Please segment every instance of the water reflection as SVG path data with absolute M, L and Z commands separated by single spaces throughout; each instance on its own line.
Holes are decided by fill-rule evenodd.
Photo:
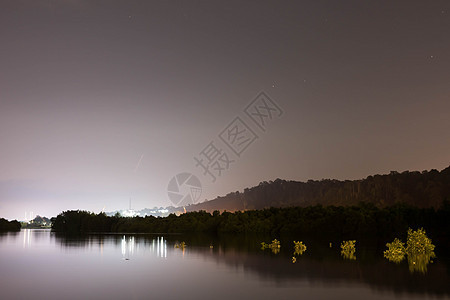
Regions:
M 398 295 L 403 294 L 424 297 L 428 295 L 450 297 L 450 272 L 441 254 L 433 264 L 428 265 L 429 257 L 411 257 L 414 273 L 410 273 L 406 260 L 398 264 L 390 263 L 382 257 L 383 249 L 378 249 L 362 244 L 358 241 L 358 256 L 356 260 L 349 261 L 342 258 L 339 247 L 329 248 L 329 241 L 324 242 L 307 240 L 303 243 L 292 244 L 293 239 L 280 239 L 280 251 L 275 255 L 270 251 L 261 251 L 261 240 L 271 241 L 270 237 L 234 236 L 221 237 L 202 235 L 143 235 L 121 234 L 73 236 L 62 235 L 46 231 L 24 230 L 18 235 L 0 235 L 0 253 L 6 258 L 5 243 L 14 244 L 28 253 L 9 265 L 7 261 L 0 261 L 1 265 L 12 273 L 18 262 L 25 259 L 24 268 L 45 259 L 42 266 L 57 268 L 52 271 L 56 279 L 59 273 L 58 261 L 77 270 L 73 276 L 92 273 L 92 278 L 96 278 L 102 274 L 106 274 L 108 279 L 103 285 L 117 284 L 116 280 L 124 280 L 119 274 L 126 272 L 130 278 L 159 276 L 164 271 L 176 280 L 189 280 L 184 276 L 192 276 L 180 266 L 181 262 L 187 263 L 190 270 L 202 277 L 205 285 L 213 285 L 215 271 L 226 270 L 232 274 L 222 284 L 243 287 L 234 278 L 242 275 L 264 285 L 270 284 L 277 288 L 296 289 L 307 286 L 319 286 L 325 291 L 331 287 L 364 287 L 368 291 L 377 291 L 389 295 Z M 301 251 L 306 244 L 308 250 L 296 256 L 296 264 L 291 263 L 296 244 Z M 42 257 L 32 257 L 44 244 L 49 250 L 44 252 Z M 189 246 L 184 249 L 174 247 L 182 242 Z M 10 256 L 17 255 L 17 249 L 11 246 Z M 212 273 L 201 273 L 205 268 L 210 269 Z M 46 253 L 53 250 L 51 255 Z
M 433 252 L 433 256 L 432 254 L 418 254 L 408 255 L 408 264 L 410 272 L 417 272 L 425 274 L 428 270 L 428 264 L 434 262 L 431 260 L 434 256 L 435 257 Z
M 32 235 L 32 230 L 30 229 L 24 229 L 23 232 L 23 248 L 26 248 L 30 247 L 31 243 Z
M 21 234 L 19 235 L 23 235 L 22 240 L 23 241 L 22 245 L 24 249 L 32 247 L 35 244 L 46 243 L 46 242 L 49 237 L 50 230 L 46 229 L 24 229 L 19 233 Z M 8 235 L 12 237 L 13 236 L 17 235 L 18 233 L 8 233 Z
M 144 247 L 152 251 L 149 252 L 156 254 L 157 257 L 162 258 L 167 258 L 167 240 L 163 236 L 154 238 L 151 239 L 151 246 L 149 246 L 148 240 L 143 240 L 145 239 L 140 240 L 140 244 L 136 242 L 135 236 L 128 236 L 123 235 L 121 242 L 121 248 L 123 259 L 128 260 L 134 255 L 136 249 L 137 251 L 142 243 L 143 248 Z
M 1 232 L 0 230 L 0 243 L 8 243 L 11 241 L 16 241 L 17 239 L 21 234 L 21 232 L 15 232 L 17 231 L 11 232 Z
M 131 235 L 100 234 L 84 235 L 68 235 L 56 233 L 52 233 L 53 237 L 61 247 L 70 249 L 73 248 L 82 248 L 94 250 L 97 249 L 103 255 L 104 248 L 110 245 L 120 246 L 121 253 L 124 260 L 129 260 L 138 252 L 152 253 L 156 255 L 156 257 L 163 258 L 167 258 L 168 252 L 167 239 L 163 236 Z
M 125 234 L 122 239 L 121 245 L 122 251 L 122 255 L 125 260 L 129 260 L 130 258 L 130 254 L 132 255 L 134 254 L 135 242 L 134 236 L 130 236 L 127 241 Z
M 154 249 L 156 247 L 156 253 L 157 257 L 166 258 L 167 258 L 167 241 L 163 238 L 165 237 L 158 237 L 157 239 L 156 237 L 156 242 L 155 244 L 155 239 L 152 240 L 152 245 Z M 156 246 L 155 245 L 156 243 Z
M 69 242 L 70 237 L 58 236 L 57 241 L 68 247 L 86 247 L 86 244 L 95 245 L 101 240 L 109 244 L 120 246 L 122 258 L 131 260 L 135 255 L 152 254 L 159 258 L 166 258 L 176 255 L 200 256 L 214 262 L 255 274 L 266 280 L 270 279 L 279 284 L 300 280 L 316 282 L 339 284 L 343 282 L 363 283 L 380 290 L 392 290 L 396 292 L 443 294 L 450 295 L 450 274 L 445 265 L 440 262 L 435 263 L 431 269 L 427 266 L 431 258 L 422 256 L 411 257 L 409 270 L 404 264 L 389 264 L 383 258 L 381 249 L 365 248 L 359 244 L 357 260 L 355 253 L 356 249 L 354 240 L 343 244 L 343 254 L 336 248 L 330 248 L 328 242 L 319 245 L 312 241 L 308 241 L 308 251 L 304 252 L 301 259 L 296 256 L 296 263 L 292 265 L 292 240 L 285 241 L 285 247 L 281 247 L 278 240 L 271 243 L 278 254 L 274 256 L 272 251 L 261 251 L 261 237 L 241 237 L 235 236 L 223 238 L 207 236 L 163 236 L 141 235 L 93 235 L 79 240 L 79 243 Z M 180 247 L 176 248 L 184 239 L 189 247 L 188 253 Z M 423 273 L 429 271 L 424 277 L 409 273 L 411 269 Z

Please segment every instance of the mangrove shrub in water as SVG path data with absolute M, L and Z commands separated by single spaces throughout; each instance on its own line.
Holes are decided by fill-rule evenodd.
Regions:
M 402 242 L 398 239 L 396 237 L 392 243 L 387 243 L 386 245 L 388 248 L 388 250 L 384 251 L 384 257 L 388 259 L 388 260 L 396 263 L 400 263 L 405 257 L 406 251 L 406 249 L 403 242 Z
M 340 248 L 341 246 L 341 255 L 346 259 L 352 260 L 356 260 L 356 258 L 355 254 L 356 250 L 355 246 L 356 240 L 348 240 L 342 242 Z
M 183 240 L 180 244 L 176 243 L 175 242 L 174 248 L 181 248 L 183 251 L 186 247 L 186 244 Z
M 306 250 L 307 249 L 305 243 L 304 245 L 302 241 L 293 241 L 294 243 L 294 251 L 292 259 L 292 262 L 295 263 L 296 261 L 296 256 L 302 255 Z
M 421 228 L 414 232 L 410 227 L 408 231 L 407 245 L 406 250 L 408 261 L 409 268 L 411 272 L 417 271 L 422 273 L 426 273 L 427 269 L 427 265 L 430 263 L 431 259 L 435 257 L 434 249 L 435 247 L 432 243 L 431 239 L 428 238 L 424 229 Z
M 294 256 L 297 255 L 301 255 L 305 252 L 307 248 L 305 244 L 304 245 L 302 241 L 294 241 Z
M 278 254 L 280 251 L 281 245 L 280 247 L 280 242 L 276 239 L 275 239 L 269 244 L 268 244 L 264 242 L 261 243 L 261 249 L 263 250 L 267 249 L 271 249 L 271 250 L 274 254 Z
M 427 269 L 427 266 L 435 256 L 434 249 L 435 247 L 432 243 L 431 239 L 427 237 L 425 230 L 422 228 L 414 231 L 409 227 L 407 235 L 407 245 L 405 247 L 403 242 L 396 238 L 392 243 L 387 243 L 388 250 L 384 251 L 384 257 L 393 262 L 397 263 L 401 262 L 406 255 L 408 262 L 410 272 L 416 272 L 426 273 Z

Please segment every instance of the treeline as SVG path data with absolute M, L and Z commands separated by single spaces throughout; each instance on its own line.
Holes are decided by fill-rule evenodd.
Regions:
M 20 231 L 21 227 L 21 224 L 17 220 L 9 221 L 3 218 L 0 218 L 0 231 Z
M 195 211 L 204 210 L 209 212 L 226 210 L 230 211 L 256 209 L 262 209 L 272 207 L 313 206 L 318 204 L 325 205 L 346 206 L 357 205 L 361 202 L 372 203 L 378 207 L 385 207 L 400 203 L 403 203 L 422 208 L 435 207 L 440 208 L 445 200 L 450 200 L 450 167 L 440 171 L 434 170 L 420 172 L 416 171 L 412 172 L 407 171 L 400 173 L 393 170 L 390 174 L 369 176 L 365 179 L 359 180 L 347 180 L 343 181 L 326 179 L 320 180 L 310 180 L 306 182 L 289 181 L 278 179 L 269 182 L 265 181 L 254 187 L 245 189 L 244 192 L 234 192 L 210 201 L 186 207 L 187 211 Z
M 186 213 L 179 216 L 172 214 L 167 217 L 153 217 L 153 216 L 126 218 L 119 215 L 108 217 L 104 213 L 96 214 L 83 211 L 65 211 L 52 220 L 52 227 L 54 231 L 77 233 L 90 232 L 164 233 L 191 233 L 195 232 L 212 233 L 266 233 L 274 235 L 283 234 L 310 235 L 317 235 L 339 239 L 358 238 L 368 237 L 373 238 L 391 239 L 403 236 L 409 227 L 414 228 L 423 227 L 431 237 L 441 240 L 448 240 L 450 229 L 450 202 L 446 201 L 440 209 L 428 208 L 424 209 L 401 204 L 383 208 L 378 208 L 374 205 L 369 203 L 362 203 L 356 206 L 329 206 L 325 207 L 320 205 L 307 207 L 275 208 L 229 213 L 216 211 L 211 214 L 204 211 Z

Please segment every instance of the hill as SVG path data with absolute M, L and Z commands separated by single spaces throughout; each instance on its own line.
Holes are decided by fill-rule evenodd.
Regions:
M 219 211 L 231 211 L 261 209 L 272 207 L 289 207 L 298 206 L 303 207 L 317 205 L 352 206 L 362 202 L 371 203 L 380 208 L 402 203 L 421 208 L 440 208 L 445 200 L 450 200 L 450 166 L 440 171 L 434 170 L 426 171 L 407 171 L 400 173 L 393 170 L 390 174 L 369 176 L 361 180 L 347 180 L 343 181 L 326 179 L 318 181 L 312 180 L 305 182 L 289 181 L 278 179 L 274 181 L 262 182 L 257 186 L 245 189 L 244 192 L 234 192 L 207 202 L 188 206 L 185 210 L 190 211 L 204 210 L 208 212 Z
M 50 228 L 51 224 L 51 220 L 50 219 L 46 217 L 42 217 L 38 215 L 32 220 L 22 222 L 22 228 L 27 229 L 35 229 L 46 228 Z

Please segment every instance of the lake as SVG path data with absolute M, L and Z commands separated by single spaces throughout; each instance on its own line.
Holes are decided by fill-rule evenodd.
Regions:
M 293 262 L 293 239 L 281 239 L 281 251 L 276 254 L 269 249 L 261 250 L 261 241 L 270 242 L 272 237 L 242 236 L 228 236 L 216 237 L 204 235 L 191 236 L 187 235 L 95 234 L 74 237 L 57 234 L 48 230 L 29 229 L 14 233 L 0 233 L 0 298 L 5 299 L 188 299 L 286 299 L 294 298 L 317 299 L 450 299 L 450 261 L 436 250 L 437 258 L 420 270 L 411 269 L 406 260 L 396 264 L 383 258 L 383 247 L 375 243 L 357 244 L 356 260 L 341 257 L 339 243 L 326 241 L 303 240 L 308 249 Z M 179 245 L 185 241 L 185 248 Z

